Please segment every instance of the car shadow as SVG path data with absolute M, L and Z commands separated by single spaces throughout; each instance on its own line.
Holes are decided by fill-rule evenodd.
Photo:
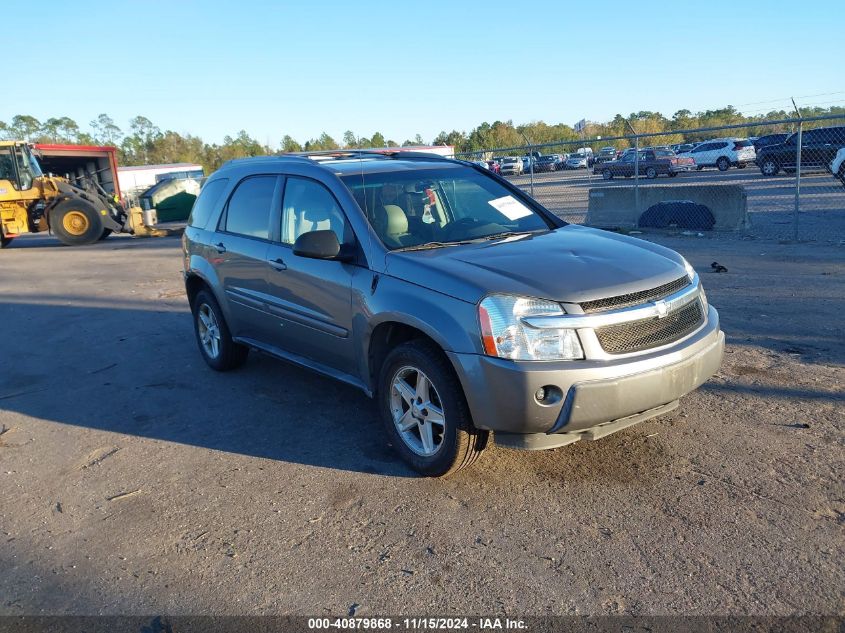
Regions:
M 159 301 L 132 300 L 94 301 L 87 297 L 51 297 L 49 303 L 35 303 L 20 296 L 4 295 L 0 300 L 0 317 L 7 331 L 20 334 L 7 337 L 0 366 L 0 409 L 54 422 L 259 457 L 328 468 L 401 477 L 415 477 L 388 445 L 373 402 L 357 389 L 261 354 L 252 353 L 244 368 L 221 374 L 207 368 L 197 349 L 187 303 L 182 297 Z

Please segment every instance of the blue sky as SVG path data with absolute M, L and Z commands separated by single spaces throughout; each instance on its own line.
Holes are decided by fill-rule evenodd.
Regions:
M 211 142 L 243 129 L 261 141 L 275 146 L 285 133 L 303 141 L 326 131 L 338 140 L 347 128 L 364 137 L 376 131 L 400 142 L 419 132 L 427 142 L 443 129 L 468 130 L 485 120 L 573 122 L 583 118 L 599 121 L 641 110 L 658 110 L 669 116 L 681 108 L 700 110 L 732 104 L 747 112 L 787 107 L 789 95 L 806 96 L 801 104 L 845 104 L 845 67 L 842 44 L 842 0 L 799 3 L 723 1 L 555 2 L 428 0 L 352 1 L 188 0 L 75 0 L 39 0 L 37 30 L 29 2 L 13 2 L 3 8 L 3 25 L 18 25 L 26 30 L 7 51 L 19 72 L 6 67 L 6 78 L 20 77 L 22 90 L 5 90 L 0 105 L 0 121 L 28 113 L 40 119 L 67 115 L 83 125 L 105 111 L 124 129 L 132 116 L 144 114 L 161 128 L 196 134 Z

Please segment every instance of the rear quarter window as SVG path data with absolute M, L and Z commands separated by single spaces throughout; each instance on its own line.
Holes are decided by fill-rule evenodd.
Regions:
M 194 204 L 188 220 L 188 225 L 199 228 L 204 228 L 208 222 L 210 217 L 228 184 L 228 178 L 221 178 L 206 183 L 202 188 L 200 194 Z

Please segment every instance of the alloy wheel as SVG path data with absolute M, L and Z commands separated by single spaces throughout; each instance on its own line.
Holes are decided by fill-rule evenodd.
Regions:
M 201 304 L 197 311 L 197 325 L 200 341 L 204 351 L 210 358 L 215 359 L 220 355 L 220 328 L 215 314 L 212 308 L 207 304 Z
M 390 408 L 394 424 L 401 439 L 410 450 L 423 457 L 430 457 L 436 454 L 443 445 L 446 425 L 442 402 L 435 386 L 423 372 L 413 366 L 405 366 L 398 370 L 391 381 L 390 398 Z

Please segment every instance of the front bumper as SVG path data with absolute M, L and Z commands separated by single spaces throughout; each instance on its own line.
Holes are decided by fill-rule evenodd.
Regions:
M 717 371 L 721 363 L 724 347 L 724 334 L 720 331 L 718 313 L 709 306 L 708 319 L 702 328 L 688 337 L 663 349 L 612 360 L 561 361 L 557 362 L 514 361 L 475 354 L 448 353 L 464 389 L 475 426 L 501 433 L 538 434 L 582 432 L 602 424 L 645 413 L 671 403 L 698 387 Z M 536 402 L 534 395 L 539 388 L 551 386 L 558 388 L 561 397 L 548 404 Z

